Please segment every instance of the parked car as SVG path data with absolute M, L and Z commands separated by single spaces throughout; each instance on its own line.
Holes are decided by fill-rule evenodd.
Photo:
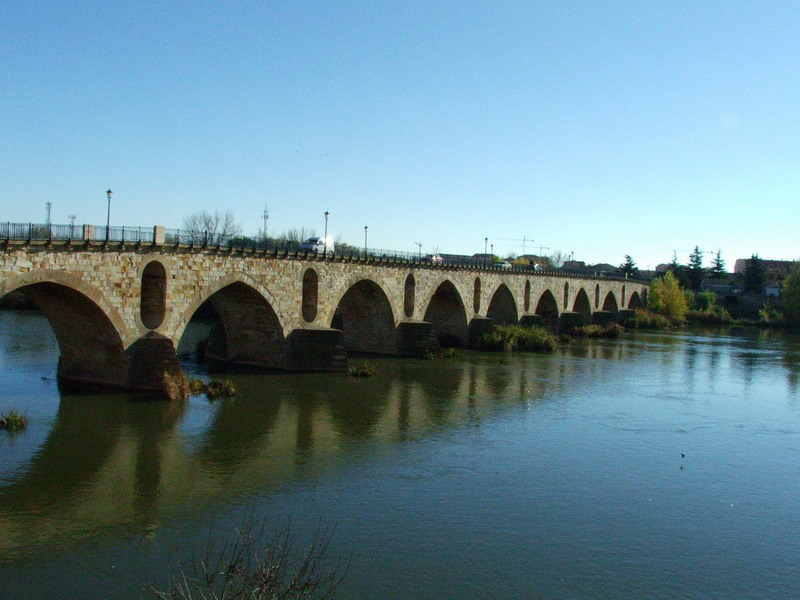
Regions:
M 432 254 L 424 256 L 424 261 L 436 265 L 440 265 L 444 263 L 444 259 L 441 255 L 437 254 Z
M 312 253 L 326 252 L 330 254 L 334 252 L 334 244 L 333 239 L 329 236 L 326 243 L 326 238 L 320 237 L 310 237 L 299 245 L 299 251 L 304 252 L 314 252 Z
M 494 262 L 492 265 L 493 268 L 497 268 L 506 270 L 507 268 L 508 270 L 512 269 L 512 267 L 511 263 L 507 261 L 501 261 L 497 262 Z

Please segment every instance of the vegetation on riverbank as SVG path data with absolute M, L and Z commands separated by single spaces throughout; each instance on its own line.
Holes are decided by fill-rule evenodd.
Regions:
M 517 325 L 501 325 L 493 327 L 489 332 L 483 334 L 479 341 L 479 349 L 491 351 L 501 351 L 505 350 L 520 351 L 550 352 L 555 349 L 557 341 L 553 334 L 541 327 L 528 327 Z
M 652 282 L 647 309 L 637 309 L 634 315 L 623 324 L 627 327 L 637 329 L 668 329 L 687 325 L 783 328 L 795 328 L 800 326 L 800 267 L 796 267 L 784 281 L 780 305 L 766 304 L 758 311 L 758 318 L 734 318 L 726 308 L 718 303 L 716 295 L 711 291 L 694 292 L 683 288 L 671 271 Z
M 570 336 L 581 338 L 597 338 L 616 339 L 621 337 L 625 330 L 623 326 L 617 323 L 613 323 L 605 327 L 597 324 L 593 324 L 574 328 L 570 331 Z
M 27 417 L 13 410 L 1 415 L 0 416 L 0 430 L 4 430 L 13 433 L 23 430 L 27 426 L 28 422 Z

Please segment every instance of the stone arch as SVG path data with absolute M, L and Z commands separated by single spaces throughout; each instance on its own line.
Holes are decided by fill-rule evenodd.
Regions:
M 634 291 L 630 296 L 628 307 L 630 309 L 636 309 L 642 307 L 642 301 L 637 291 Z
M 555 330 L 557 327 L 559 316 L 558 304 L 552 292 L 548 289 L 541 294 L 536 307 L 535 314 L 540 316 L 544 325 L 551 330 Z
M 435 334 L 441 346 L 448 347 L 460 347 L 466 344 L 468 337 L 468 324 L 466 310 L 462 299 L 454 284 L 449 280 L 444 280 L 436 289 L 429 301 L 424 316 L 424 321 L 431 323 Z
M 163 264 L 157 260 L 152 260 L 145 265 L 141 273 L 140 318 L 145 328 L 152 330 L 156 329 L 163 323 L 166 313 L 167 272 Z
M 405 280 L 404 291 L 404 313 L 407 318 L 411 318 L 414 313 L 416 286 L 416 281 L 413 274 L 409 273 Z
M 271 308 L 275 313 L 281 328 L 281 335 L 285 337 L 289 328 L 287 319 L 283 312 L 276 307 L 280 306 L 277 299 L 264 287 L 259 284 L 246 273 L 240 273 L 219 280 L 207 287 L 197 294 L 184 311 L 176 327 L 169 335 L 176 341 L 180 339 L 189 321 L 202 305 L 218 292 L 234 284 L 240 283 L 245 286 L 253 289 Z
M 519 322 L 516 303 L 512 294 L 507 285 L 503 283 L 497 289 L 494 293 L 487 309 L 487 317 L 491 319 L 497 324 L 516 324 Z
M 474 281 L 473 290 L 473 311 L 476 315 L 480 312 L 481 304 L 481 281 L 480 277 L 476 277 Z
M 605 298 L 602 309 L 604 311 L 615 313 L 618 312 L 618 305 L 615 297 L 612 291 L 609 291 Z
M 573 303 L 573 312 L 579 313 L 587 323 L 591 318 L 592 311 L 588 295 L 584 289 L 580 287 Z
M 565 282 L 564 284 L 563 297 L 563 304 L 564 310 L 568 310 L 569 292 L 569 282 Z
M 205 354 L 208 359 L 230 365 L 265 368 L 287 368 L 287 346 L 281 322 L 271 304 L 260 291 L 241 281 L 234 281 L 217 290 L 205 299 L 212 306 L 219 319 L 211 328 Z
M 594 299 L 595 297 L 594 303 L 595 309 L 599 308 L 600 288 L 599 284 L 595 284 L 595 292 Z
M 361 352 L 377 354 L 394 354 L 396 350 L 396 335 L 392 307 L 388 297 L 381 287 L 372 280 L 362 279 L 350 287 L 340 299 L 332 319 L 331 327 L 342 331 L 347 352 Z
M 530 280 L 526 280 L 524 288 L 524 292 L 523 309 L 525 313 L 530 312 L 531 296 L 531 284 Z
M 307 268 L 303 275 L 302 288 L 302 315 L 304 320 L 308 323 L 313 322 L 316 318 L 318 310 L 318 273 L 312 268 Z
M 113 320 L 121 320 L 115 310 L 111 315 L 98 299 L 103 296 L 70 274 L 39 271 L 32 277 L 20 277 L 13 281 L 5 280 L 0 291 L 2 295 L 16 289 L 26 294 L 46 316 L 55 335 L 60 351 L 57 373 L 59 382 L 68 388 L 75 387 L 81 389 L 88 387 L 113 388 L 128 388 L 128 366 L 123 337 Z

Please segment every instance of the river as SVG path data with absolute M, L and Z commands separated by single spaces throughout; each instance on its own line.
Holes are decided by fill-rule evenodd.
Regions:
M 621 340 L 583 341 L 561 346 L 553 355 L 463 353 L 439 360 L 369 359 L 378 374 L 366 379 L 337 374 L 253 374 L 229 376 L 239 388 L 237 397 L 211 402 L 201 395 L 178 404 L 121 395 L 86 396 L 61 394 L 55 380 L 58 348 L 46 320 L 38 313 L 0 312 L 0 414 L 13 408 L 29 416 L 29 426 L 18 435 L 0 434 L 0 596 L 12 598 L 146 598 L 148 582 L 161 587 L 178 563 L 194 556 L 205 540 L 222 536 L 249 518 L 276 530 L 288 526 L 300 547 L 320 528 L 333 529 L 327 558 L 350 563 L 336 597 L 351 599 L 641 599 L 798 599 L 800 595 L 800 343 L 798 335 L 765 331 L 629 333 Z M 187 360 L 185 367 L 196 376 L 207 376 L 203 366 Z

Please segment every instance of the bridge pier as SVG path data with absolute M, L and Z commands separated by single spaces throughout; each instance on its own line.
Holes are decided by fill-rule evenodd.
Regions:
M 170 399 L 181 399 L 186 397 L 189 392 L 188 381 L 180 365 L 172 340 L 154 332 L 149 332 L 132 344 L 126 351 L 126 356 L 128 363 L 128 378 L 126 387 L 133 391 L 153 392 L 164 395 Z
M 470 322 L 468 328 L 468 348 L 478 348 L 481 337 L 486 333 L 490 331 L 495 324 L 495 320 L 485 317 L 474 317 Z
M 617 313 L 610 311 L 602 310 L 600 311 L 596 311 L 592 313 L 592 324 L 599 325 L 603 327 L 607 327 L 613 323 L 617 321 Z
M 579 312 L 571 311 L 564 311 L 559 318 L 559 331 L 564 332 L 568 332 L 575 328 L 584 326 L 590 323 L 586 315 Z
M 397 353 L 401 356 L 412 356 L 419 357 L 424 355 L 428 352 L 435 352 L 439 350 L 439 343 L 434 331 L 434 327 L 432 323 L 421 321 L 414 322 L 409 321 L 399 323 L 397 330 Z
M 521 317 L 519 324 L 525 327 L 545 327 L 546 325 L 545 321 L 542 316 L 535 314 L 526 314 Z
M 347 371 L 347 355 L 342 331 L 337 329 L 294 329 L 287 338 L 288 346 L 288 369 L 302 371 Z

